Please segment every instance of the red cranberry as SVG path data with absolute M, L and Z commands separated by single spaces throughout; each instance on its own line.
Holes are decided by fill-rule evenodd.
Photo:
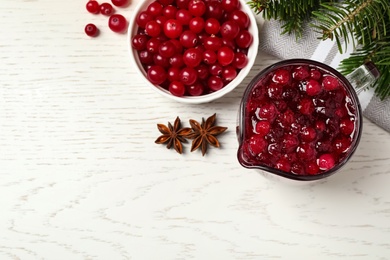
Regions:
M 273 78 L 272 78 L 274 82 L 280 84 L 284 85 L 288 83 L 289 83 L 291 76 L 289 71 L 285 69 L 278 69 L 274 74 Z
M 324 154 L 320 156 L 318 160 L 318 165 L 321 170 L 329 170 L 335 166 L 335 160 L 332 154 Z

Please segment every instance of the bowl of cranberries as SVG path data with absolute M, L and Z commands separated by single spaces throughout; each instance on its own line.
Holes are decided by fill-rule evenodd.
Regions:
M 336 172 L 351 158 L 359 143 L 362 130 L 362 114 L 359 101 L 354 88 L 348 80 L 337 71 L 326 65 L 315 61 L 300 59 L 293 59 L 279 62 L 267 68 L 258 74 L 250 83 L 244 93 L 240 107 L 237 131 L 239 141 L 238 158 L 240 164 L 247 168 L 257 168 L 284 177 L 297 180 L 317 180 L 331 175 Z
M 258 29 L 254 14 L 244 0 L 146 0 L 139 3 L 129 24 L 128 35 L 129 51 L 134 67 L 145 80 L 146 84 L 161 95 L 180 102 L 197 104 L 209 102 L 225 95 L 238 86 L 247 75 L 254 63 L 258 48 Z

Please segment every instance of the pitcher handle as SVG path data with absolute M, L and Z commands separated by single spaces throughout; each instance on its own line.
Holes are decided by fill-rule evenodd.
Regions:
M 358 95 L 364 90 L 369 87 L 373 85 L 380 75 L 379 71 L 373 62 L 370 61 L 362 65 L 346 76 L 347 80 L 351 83 L 355 90 Z

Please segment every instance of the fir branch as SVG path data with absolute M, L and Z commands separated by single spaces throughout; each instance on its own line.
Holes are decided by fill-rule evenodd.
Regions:
M 264 19 L 268 20 L 273 19 L 278 20 L 283 22 L 282 29 L 283 29 L 282 34 L 295 34 L 297 38 L 301 38 L 303 31 L 303 25 L 309 21 L 311 16 L 311 12 L 319 8 L 321 0 L 298 0 L 294 1 L 288 0 L 252 0 L 247 3 L 254 11 L 254 12 L 258 14 L 262 13 Z
M 312 11 L 313 14 L 318 23 L 317 24 L 313 23 L 312 26 L 322 35 L 321 39 L 336 39 L 339 47 L 339 51 L 343 52 L 340 42 L 342 38 L 345 43 L 345 49 L 350 40 L 355 46 L 357 43 L 365 45 L 374 41 L 382 39 L 388 32 L 386 29 L 386 25 L 389 15 L 390 4 L 388 0 L 346 0 L 341 2 L 326 3 L 322 3 L 318 11 Z M 387 10 L 387 14 L 383 12 Z

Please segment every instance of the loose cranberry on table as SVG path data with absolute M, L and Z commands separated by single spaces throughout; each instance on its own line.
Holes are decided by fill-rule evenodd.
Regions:
M 87 2 L 86 7 L 87 11 L 93 14 L 98 14 L 100 11 L 100 6 L 98 2 L 94 0 L 91 0 Z
M 277 69 L 262 77 L 251 90 L 247 100 L 245 111 L 245 128 L 242 147 L 243 158 L 251 164 L 269 167 L 293 174 L 306 175 L 317 175 L 331 170 L 345 159 L 356 135 L 357 107 L 339 79 L 324 69 L 311 65 L 288 65 Z
M 194 0 L 156 0 L 149 4 L 137 14 L 135 21 L 138 26 L 138 30 L 131 40 L 132 47 L 137 51 L 141 63 L 149 81 L 169 91 L 176 96 L 198 96 L 208 94 L 220 90 L 236 78 L 238 74 L 248 63 L 247 52 L 253 41 L 253 37 L 248 29 L 250 22 L 248 15 L 240 9 L 240 2 L 236 0 L 224 0 L 220 1 L 210 0 L 206 1 Z M 154 65 L 158 65 L 163 69 L 162 73 L 167 76 L 163 83 L 156 84 L 159 80 L 155 79 L 154 73 L 149 73 L 149 69 L 155 69 Z
M 127 22 L 126 18 L 122 15 L 118 14 L 113 14 L 115 15 L 111 15 L 109 18 L 108 24 L 110 29 L 115 32 L 120 33 L 125 31 L 127 27 Z
M 97 25 L 91 24 L 87 24 L 85 27 L 85 33 L 89 36 L 93 37 L 97 36 L 98 32 L 98 30 L 96 26 Z

